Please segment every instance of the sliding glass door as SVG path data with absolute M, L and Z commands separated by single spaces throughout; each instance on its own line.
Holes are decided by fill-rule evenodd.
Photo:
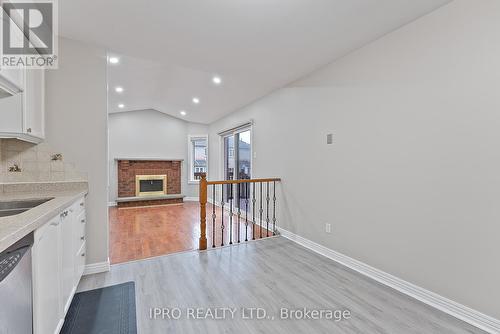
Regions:
M 237 179 L 251 179 L 251 132 L 249 129 L 244 131 L 240 132 L 235 135 L 237 146 L 236 163 L 238 172 Z
M 223 137 L 223 174 L 225 180 L 250 179 L 252 170 L 251 161 L 251 128 L 242 128 L 234 131 L 230 133 L 226 133 Z M 231 197 L 234 201 L 234 206 L 244 208 L 244 199 L 248 196 L 247 189 L 242 186 L 236 185 L 230 186 L 228 184 L 224 190 L 224 198 L 227 203 Z

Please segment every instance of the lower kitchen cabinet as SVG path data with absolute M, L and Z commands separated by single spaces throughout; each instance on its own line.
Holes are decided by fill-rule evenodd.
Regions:
M 76 262 L 75 253 L 67 250 L 73 249 L 73 238 L 67 238 L 72 235 L 74 228 L 74 220 L 76 218 L 69 214 L 69 210 L 65 210 L 61 215 L 62 244 L 63 251 L 61 255 L 62 259 L 61 265 L 62 271 L 62 291 L 63 313 L 67 312 L 71 301 L 71 297 L 74 293 L 75 283 L 75 275 L 74 270 Z
M 35 239 L 33 249 L 33 309 L 34 317 L 33 321 L 34 333 L 43 333 L 45 334 L 54 333 L 60 329 L 62 325 L 61 288 L 62 281 L 60 257 L 62 248 L 61 241 L 61 222 L 58 216 L 42 227 L 35 231 Z
M 35 334 L 46 334 L 59 333 L 84 269 L 85 263 L 85 205 L 84 198 L 81 198 L 47 223 L 34 232 L 33 257 L 33 325 Z

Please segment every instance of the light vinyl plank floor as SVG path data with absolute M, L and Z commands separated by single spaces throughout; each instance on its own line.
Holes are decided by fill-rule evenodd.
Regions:
M 196 251 L 176 254 L 111 266 L 111 272 L 85 276 L 80 283 L 78 291 L 88 290 L 130 281 L 136 281 L 136 300 L 138 329 L 140 334 L 173 333 L 354 333 L 485 333 L 480 330 L 357 273 L 329 259 L 308 250 L 282 237 L 275 237 L 202 252 Z M 319 310 L 350 310 L 351 318 L 337 322 L 333 320 L 280 320 L 280 308 Z M 205 315 L 208 308 L 215 312 L 215 308 L 235 308 L 234 318 L 227 316 L 224 320 L 206 319 L 187 319 L 188 309 L 200 308 Z M 150 319 L 150 308 L 179 308 L 182 313 L 180 319 Z M 266 311 L 266 319 L 242 319 L 244 307 L 246 316 L 250 316 L 250 308 L 260 308 Z

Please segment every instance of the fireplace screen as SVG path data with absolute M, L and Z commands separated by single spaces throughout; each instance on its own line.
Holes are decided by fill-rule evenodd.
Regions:
M 161 195 L 166 194 L 166 186 L 167 180 L 166 175 L 136 175 L 136 196 L 142 196 Z

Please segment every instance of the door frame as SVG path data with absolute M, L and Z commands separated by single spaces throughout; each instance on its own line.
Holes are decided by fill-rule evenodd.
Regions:
M 254 155 L 253 153 L 254 143 L 253 128 L 253 124 L 249 124 L 248 126 L 235 128 L 236 129 L 226 131 L 222 134 L 219 134 L 219 148 L 221 153 L 219 161 L 220 165 L 219 172 L 219 179 L 224 181 L 225 177 L 225 162 L 224 164 L 225 157 L 224 142 L 224 138 L 230 136 L 234 136 L 238 133 L 244 132 L 249 130 L 250 132 L 251 143 L 250 144 L 250 178 L 253 178 Z M 235 139 L 235 153 L 234 158 L 235 166 L 237 166 L 237 157 L 238 155 L 236 147 L 237 143 Z M 234 173 L 233 178 L 236 177 L 237 173 Z
M 241 126 L 228 130 L 223 133 L 219 133 L 219 148 L 221 153 L 219 161 L 220 165 L 219 172 L 220 180 L 225 180 L 225 159 L 224 138 L 231 136 L 235 139 L 237 134 L 246 131 L 250 131 L 250 179 L 254 178 L 253 177 L 253 168 L 254 164 L 253 145 L 254 141 L 253 130 L 253 122 L 245 126 Z M 235 171 L 233 174 L 233 180 L 236 179 L 239 172 L 237 163 L 239 154 L 238 155 L 237 145 L 238 141 L 234 140 L 235 152 L 234 157 Z M 233 191 L 233 199 L 234 197 L 234 188 Z

